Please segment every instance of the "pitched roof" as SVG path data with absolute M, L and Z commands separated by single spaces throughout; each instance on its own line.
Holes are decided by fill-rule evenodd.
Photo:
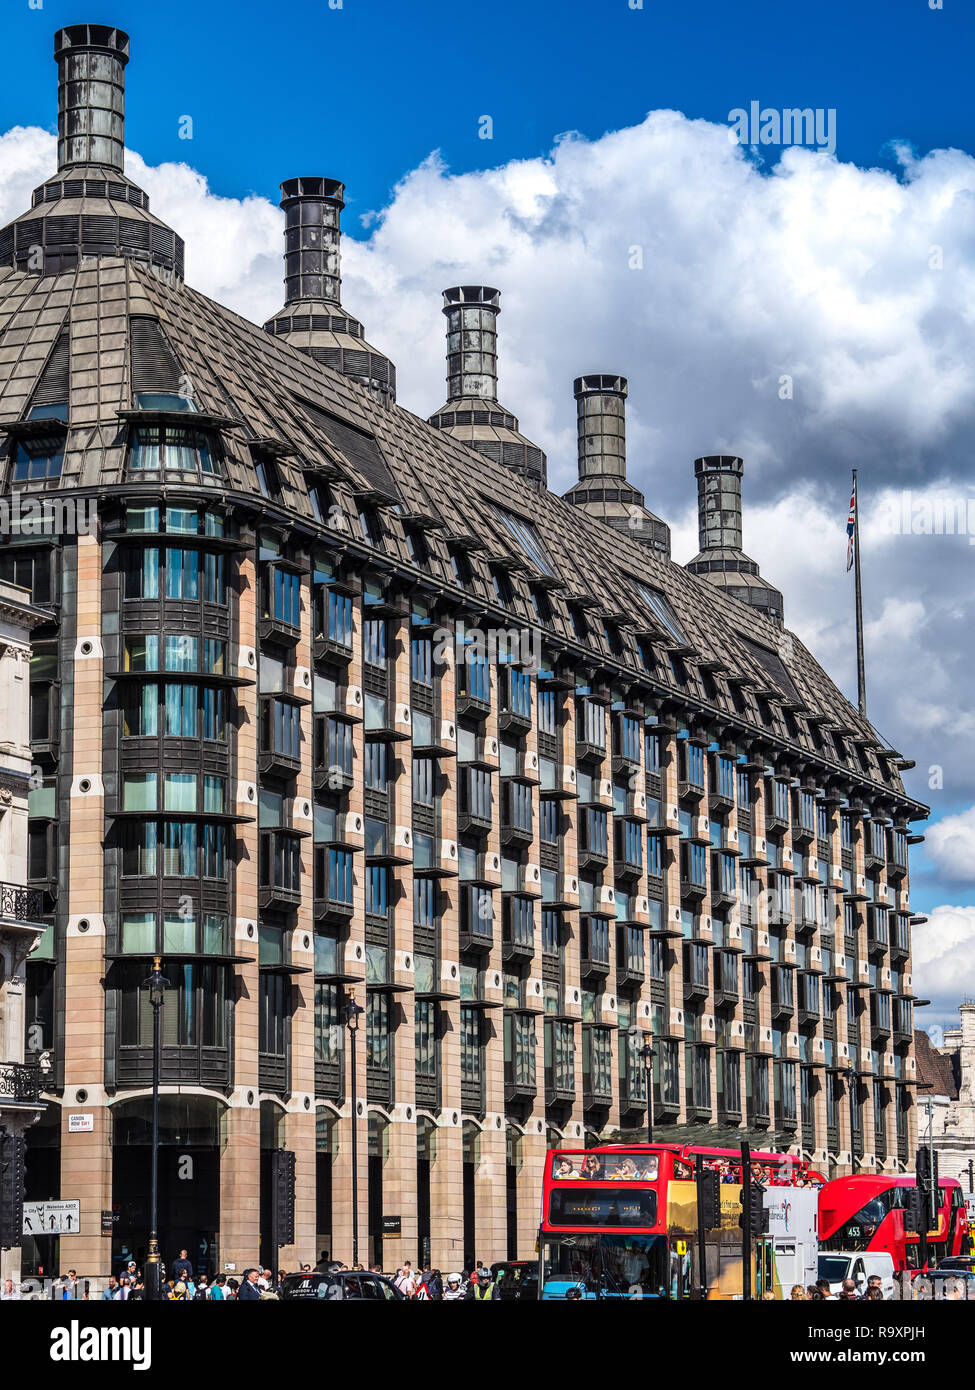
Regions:
M 403 521 L 426 519 L 430 577 L 456 588 L 445 537 L 470 536 L 484 548 L 472 556 L 475 595 L 501 624 L 534 626 L 538 623 L 525 582 L 539 575 L 491 501 L 536 528 L 544 549 L 554 558 L 561 587 L 550 592 L 551 620 L 545 624 L 568 645 L 578 648 L 567 604 L 579 598 L 589 605 L 594 639 L 582 644 L 589 663 L 625 666 L 632 680 L 679 692 L 682 697 L 750 727 L 902 800 L 904 795 L 897 769 L 874 755 L 885 743 L 843 696 L 798 638 L 696 576 L 547 491 L 537 491 L 508 469 L 398 405 L 384 407 L 354 382 L 178 281 L 167 283 L 139 261 L 104 256 L 56 276 L 35 276 L 0 267 L 0 427 L 20 420 L 56 343 L 66 329 L 70 336 L 70 424 L 60 488 L 115 487 L 125 482 L 129 423 L 118 415 L 133 408 L 130 318 L 155 317 L 184 375 L 198 412 L 233 422 L 223 434 L 226 477 L 203 479 L 204 488 L 258 496 L 256 440 L 281 441 L 278 461 L 285 515 L 312 533 L 316 528 L 307 479 L 324 476 L 358 546 L 358 496 L 390 501 L 390 483 L 400 511 L 382 511 L 383 556 L 410 567 Z M 664 650 L 670 638 L 634 583 L 659 591 L 679 616 L 693 654 L 682 672 Z M 722 681 L 706 685 L 696 662 L 742 676 L 774 697 L 769 707 L 746 694 L 735 699 Z M 486 563 L 492 559 L 524 568 L 511 576 L 516 603 L 506 612 L 498 607 Z M 790 729 L 775 702 L 795 701 L 827 730 L 814 737 L 804 719 Z M 777 689 L 773 663 L 756 661 L 754 642 L 784 662 L 792 688 Z M 616 656 L 603 638 L 603 622 L 621 625 L 622 646 Z M 0 446 L 0 475 L 8 473 L 9 442 Z
M 918 1084 L 919 1088 L 929 1088 L 932 1094 L 943 1095 L 956 1100 L 959 1094 L 952 1054 L 944 1055 L 935 1049 L 927 1033 L 922 1030 L 914 1030 L 914 1043 Z

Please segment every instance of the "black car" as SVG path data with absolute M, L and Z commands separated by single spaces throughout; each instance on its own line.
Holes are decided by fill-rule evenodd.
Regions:
M 975 1273 L 975 1254 L 965 1256 L 948 1257 L 941 1260 L 936 1268 L 940 1271 L 949 1271 Z
M 538 1299 L 538 1261 L 505 1261 L 491 1264 L 491 1274 L 496 1283 L 497 1295 L 500 1301 L 530 1301 Z
M 386 1276 L 369 1272 L 357 1271 L 332 1271 L 287 1275 L 282 1282 L 280 1296 L 282 1300 L 315 1299 L 333 1301 L 406 1301 L 404 1296 Z

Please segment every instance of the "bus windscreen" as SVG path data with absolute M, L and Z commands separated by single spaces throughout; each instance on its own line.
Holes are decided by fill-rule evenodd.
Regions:
M 657 1193 L 653 1190 L 614 1191 L 603 1188 L 562 1189 L 552 1189 L 550 1197 L 549 1224 L 554 1227 L 604 1227 L 648 1228 L 657 1225 Z

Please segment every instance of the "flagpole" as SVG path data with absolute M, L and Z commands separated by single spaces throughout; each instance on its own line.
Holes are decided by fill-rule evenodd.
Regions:
M 858 708 L 861 716 L 866 718 L 866 698 L 861 573 L 859 525 L 859 500 L 857 482 L 857 470 L 853 468 L 854 519 L 854 552 L 855 574 L 856 619 L 857 668 L 858 690 Z

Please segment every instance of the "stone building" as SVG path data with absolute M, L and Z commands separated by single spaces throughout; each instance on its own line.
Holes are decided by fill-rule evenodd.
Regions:
M 30 591 L 0 579 L 0 763 L 0 1163 L 6 1171 L 0 1175 L 0 1201 L 10 1175 L 23 1169 L 24 1132 L 41 1115 L 39 1059 L 25 1059 L 26 1032 L 24 1003 L 27 957 L 54 934 L 41 919 L 41 895 L 28 887 L 28 800 L 32 766 L 29 742 L 30 642 L 32 628 L 46 616 L 30 600 Z M 20 1275 L 19 1231 L 6 1230 L 7 1211 L 0 1218 L 0 1280 Z
M 928 1099 L 937 1097 L 939 1102 L 932 1107 L 931 1116 L 934 1145 L 938 1155 L 940 1176 L 959 1178 L 966 1194 L 972 1195 L 975 1184 L 975 1002 L 967 1000 L 959 1005 L 959 1026 L 944 1030 L 942 1045 L 935 1048 L 928 1034 L 920 1030 L 915 1031 L 919 1117 L 919 1143 L 926 1142 L 929 1135 Z
M 31 686 L 33 760 L 41 772 L 30 806 L 30 884 L 43 893 L 52 951 L 28 965 L 28 1035 L 51 1054 L 44 1115 L 27 1142 L 28 1194 L 81 1200 L 82 1229 L 70 1248 L 78 1272 L 102 1273 L 127 1250 L 145 1251 L 152 1024 L 143 983 L 158 953 L 170 985 L 163 1011 L 160 1202 L 163 1257 L 186 1244 L 209 1266 L 241 1268 L 269 1250 L 271 1153 L 296 1154 L 296 1237 L 282 1264 L 352 1251 L 352 1145 L 358 1155 L 359 1252 L 385 1264 L 428 1255 L 441 1267 L 533 1252 L 544 1149 L 646 1124 L 645 1034 L 653 1039 L 652 1099 L 658 1127 L 799 1149 L 821 1166 L 904 1167 L 916 1140 L 907 843 L 925 808 L 904 793 L 901 760 L 773 615 L 667 559 L 667 529 L 650 513 L 634 534 L 595 497 L 560 499 L 544 489 L 544 457 L 496 400 L 497 290 L 448 288 L 448 403 L 427 423 L 394 403 L 394 369 L 339 306 L 338 182 L 307 177 L 285 183 L 287 308 L 259 329 L 185 284 L 182 243 L 122 170 L 122 93 L 129 41 L 119 30 L 78 25 L 59 32 L 59 168 L 0 236 L 0 470 L 5 491 L 98 507 L 86 528 L 14 540 L 0 550 L 0 575 L 15 573 L 53 615 L 36 634 Z M 579 378 L 581 433 L 616 410 L 619 378 Z M 625 484 L 621 452 L 603 440 L 583 474 Z M 365 1009 L 355 1045 L 355 1114 L 348 1003 Z

